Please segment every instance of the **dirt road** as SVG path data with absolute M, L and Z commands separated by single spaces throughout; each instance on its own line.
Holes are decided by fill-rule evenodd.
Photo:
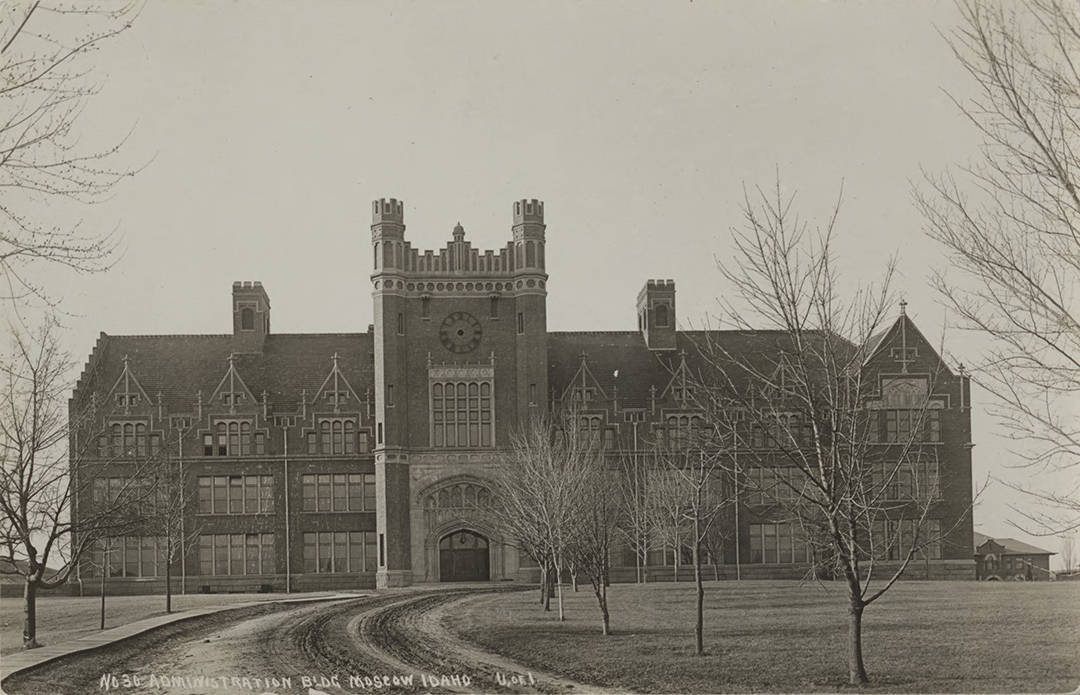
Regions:
M 448 606 L 455 602 L 498 589 L 488 587 L 399 593 L 299 606 L 277 604 L 242 609 L 170 625 L 94 653 L 73 656 L 9 678 L 3 684 L 6 693 L 120 693 L 192 695 L 198 693 L 264 693 L 467 692 L 584 692 L 583 686 L 552 675 L 530 671 L 500 657 L 482 651 L 457 638 L 443 623 Z

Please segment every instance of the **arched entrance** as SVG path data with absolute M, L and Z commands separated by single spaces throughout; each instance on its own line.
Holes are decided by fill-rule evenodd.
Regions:
M 444 536 L 439 543 L 439 556 L 440 582 L 464 581 L 488 581 L 490 576 L 489 540 L 478 533 L 466 530 L 458 530 Z

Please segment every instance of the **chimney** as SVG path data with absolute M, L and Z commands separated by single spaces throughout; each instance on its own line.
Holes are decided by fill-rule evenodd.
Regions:
M 649 280 L 638 295 L 637 304 L 638 323 L 647 347 L 651 350 L 675 350 L 676 344 L 675 282 L 670 279 L 664 280 Z
M 233 282 L 232 291 L 233 333 L 235 352 L 242 353 L 262 353 L 264 340 L 270 331 L 270 304 L 268 296 L 260 281 Z

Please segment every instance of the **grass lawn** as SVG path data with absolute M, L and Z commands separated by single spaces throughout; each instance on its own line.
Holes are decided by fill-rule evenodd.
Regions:
M 446 619 L 446 626 L 485 648 L 536 668 L 565 675 L 581 682 L 647 692 L 801 692 L 846 690 L 846 600 L 842 582 L 822 584 L 776 581 L 707 582 L 704 657 L 694 656 L 694 588 L 692 582 L 641 585 L 615 584 L 608 589 L 613 635 L 601 636 L 599 612 L 591 589 L 584 587 L 576 594 L 566 590 L 567 621 L 559 624 L 556 610 L 545 614 L 538 604 L 538 592 L 494 594 L 463 605 Z M 1044 583 L 910 581 L 897 584 L 864 613 L 864 655 L 873 691 L 922 692 L 1071 692 L 1080 685 L 1080 582 Z
M 67 597 L 45 596 L 37 599 L 37 641 L 43 645 L 59 643 L 98 631 L 100 624 L 100 597 Z M 164 613 L 165 599 L 163 595 L 119 596 L 106 598 L 106 629 Z M 2 597 L 0 601 L 0 655 L 22 649 L 23 603 L 22 597 Z M 178 612 L 187 609 L 290 597 L 316 596 L 320 593 L 302 594 L 191 594 L 173 596 L 173 611 Z

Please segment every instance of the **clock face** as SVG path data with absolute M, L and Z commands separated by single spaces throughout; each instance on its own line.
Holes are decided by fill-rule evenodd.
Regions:
M 469 352 L 475 349 L 481 340 L 482 332 L 480 322 L 472 315 L 466 312 L 454 312 L 447 316 L 442 322 L 439 333 L 441 343 L 448 350 L 457 354 Z

